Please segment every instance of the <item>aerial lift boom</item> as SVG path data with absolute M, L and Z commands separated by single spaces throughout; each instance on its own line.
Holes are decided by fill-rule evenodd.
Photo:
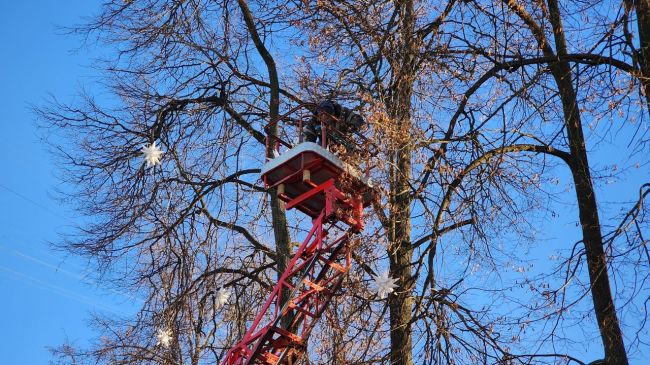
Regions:
M 287 210 L 295 208 L 312 218 L 312 227 L 298 249 L 270 295 L 241 341 L 226 353 L 221 365 L 296 365 L 306 356 L 307 340 L 313 328 L 340 287 L 350 267 L 353 247 L 351 237 L 364 229 L 363 208 L 370 204 L 373 191 L 371 181 L 355 166 L 351 167 L 327 150 L 326 126 L 322 126 L 323 136 L 321 145 L 310 142 L 303 142 L 293 146 L 275 136 L 267 135 L 267 147 L 275 150 L 276 157 L 267 161 L 262 170 L 261 175 L 267 189 L 276 188 L 279 197 L 286 205 Z M 268 127 L 280 121 L 288 119 L 286 115 L 270 123 Z M 283 146 L 286 150 L 280 151 Z

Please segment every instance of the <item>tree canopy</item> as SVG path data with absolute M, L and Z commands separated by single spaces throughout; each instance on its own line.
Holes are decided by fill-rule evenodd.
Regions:
M 358 236 L 353 269 L 309 341 L 310 364 L 488 364 L 589 363 L 626 364 L 647 354 L 649 275 L 647 183 L 638 185 L 637 199 L 606 210 L 599 196 L 609 188 L 602 183 L 648 167 L 649 9 L 647 1 L 583 1 L 339 0 L 335 1 L 203 0 L 108 0 L 94 19 L 72 30 L 112 52 L 97 64 L 103 78 L 77 105 L 55 100 L 36 109 L 42 123 L 65 142 L 53 143 L 71 191 L 66 197 L 90 220 L 60 245 L 93 261 L 107 283 L 137 293 L 146 299 L 135 318 L 95 317 L 99 340 L 89 349 L 65 344 L 53 351 L 58 362 L 73 364 L 210 364 L 218 362 L 245 331 L 310 224 L 304 216 L 285 209 L 274 190 L 265 191 L 257 178 L 267 155 L 264 125 L 297 105 L 331 98 L 365 116 L 367 146 L 377 150 L 371 174 L 380 196 L 369 211 L 367 230 Z M 574 215 L 551 251 L 542 227 L 553 224 L 559 210 Z M 373 277 L 386 269 L 399 286 L 385 300 L 370 290 Z M 614 157 L 618 167 L 604 170 L 593 159 L 607 150 L 608 140 L 630 147 Z M 289 131 L 275 128 L 269 132 L 283 136 Z

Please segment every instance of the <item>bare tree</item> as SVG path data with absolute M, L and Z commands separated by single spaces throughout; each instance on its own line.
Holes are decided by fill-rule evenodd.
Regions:
M 217 362 L 242 333 L 291 257 L 291 237 L 299 237 L 304 227 L 299 215 L 287 215 L 274 191 L 265 192 L 256 182 L 260 167 L 271 154 L 264 146 L 264 126 L 294 105 L 330 97 L 357 109 L 369 123 L 365 135 L 378 152 L 371 173 L 379 194 L 365 233 L 358 238 L 354 269 L 310 340 L 310 360 L 315 363 L 431 364 L 436 363 L 584 363 L 563 332 L 593 314 L 601 334 L 606 363 L 626 363 L 627 355 L 610 276 L 623 275 L 635 262 L 637 288 L 617 299 L 636 303 L 646 289 L 647 270 L 641 269 L 645 247 L 645 191 L 611 234 L 603 234 L 583 125 L 584 115 L 599 121 L 626 106 L 628 116 L 641 109 L 635 85 L 646 86 L 642 65 L 629 41 L 629 4 L 618 14 L 601 15 L 597 8 L 577 2 L 564 9 L 556 2 L 406 1 L 192 1 L 137 0 L 108 2 L 96 20 L 78 31 L 116 49 L 116 57 L 104 62 L 107 91 L 113 98 L 97 102 L 89 95 L 76 107 L 54 101 L 37 112 L 67 142 L 54 146 L 64 161 L 64 181 L 77 188 L 69 196 L 92 221 L 62 245 L 95 261 L 112 284 L 140 293 L 146 301 L 136 318 L 95 318 L 102 336 L 91 350 L 78 350 L 66 345 L 57 352 L 70 362 L 200 364 Z M 582 239 L 555 267 L 532 276 L 527 274 L 539 213 L 565 192 L 553 190 L 554 172 L 568 167 L 574 181 Z M 386 268 L 399 285 L 386 301 L 374 296 L 369 289 L 372 276 Z M 586 12 L 594 16 L 592 36 L 575 45 L 570 20 Z M 160 165 L 145 166 L 140 149 L 156 142 L 164 152 Z M 630 248 L 617 247 L 628 231 L 622 227 L 635 227 L 636 233 L 626 237 Z M 576 284 L 586 262 L 587 283 Z M 585 310 L 583 298 L 590 293 L 594 304 Z M 284 136 L 291 132 L 276 127 L 267 132 Z M 221 304 L 223 291 L 231 292 L 231 299 Z M 634 344 L 647 347 L 637 332 Z M 160 339 L 170 332 L 170 343 Z

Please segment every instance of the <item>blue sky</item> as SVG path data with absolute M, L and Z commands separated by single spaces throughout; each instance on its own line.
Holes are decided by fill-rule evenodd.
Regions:
M 39 141 L 30 104 L 41 104 L 49 93 L 64 101 L 73 101 L 79 87 L 91 85 L 98 73 L 91 68 L 92 50 L 83 49 L 72 52 L 80 46 L 78 38 L 61 35 L 56 26 L 77 24 L 97 10 L 99 2 L 77 0 L 62 2 L 38 0 L 29 2 L 6 2 L 0 15 L 0 96 L 3 108 L 0 118 L 0 289 L 2 293 L 0 303 L 0 352 L 3 356 L 2 364 L 45 364 L 51 359 L 46 347 L 59 345 L 67 339 L 79 345 L 87 344 L 93 333 L 87 322 L 90 312 L 125 314 L 134 308 L 126 304 L 131 300 L 122 294 L 99 288 L 88 278 L 89 272 L 83 261 L 51 250 L 47 242 L 57 241 L 57 234 L 76 221 L 71 212 L 52 198 L 57 184 L 52 157 Z M 605 206 L 604 212 L 613 216 L 620 206 L 606 203 L 630 201 L 636 197 L 639 184 L 648 180 L 648 165 L 638 169 L 631 169 L 629 174 L 600 187 L 599 202 Z M 615 159 L 623 154 L 611 152 L 622 150 L 627 139 L 620 136 L 606 138 L 600 153 L 591 155 L 594 167 L 603 168 L 614 163 L 622 163 Z M 568 206 L 563 212 L 562 223 L 547 231 L 548 238 L 557 243 L 575 235 L 576 210 Z M 609 138 L 624 141 L 618 145 L 608 142 Z M 574 195 L 571 190 L 566 196 L 570 205 Z M 623 165 L 631 166 L 635 164 L 633 160 L 623 161 Z M 633 363 L 642 364 L 638 356 Z
M 87 324 L 90 312 L 124 313 L 126 297 L 97 287 L 89 280 L 86 265 L 77 259 L 50 250 L 47 242 L 57 240 L 57 232 L 63 232 L 74 220 L 72 214 L 51 198 L 57 183 L 52 159 L 46 148 L 39 143 L 30 104 L 40 104 L 50 92 L 63 100 L 72 100 L 78 87 L 89 82 L 95 71 L 89 67 L 92 55 L 87 51 L 71 52 L 80 46 L 77 38 L 61 35 L 56 26 L 76 24 L 97 10 L 98 2 L 76 0 L 63 2 L 38 0 L 26 2 L 4 2 L 0 17 L 0 95 L 3 107 L 0 116 L 0 289 L 2 293 L 0 303 L 0 353 L 3 357 L 2 364 L 47 364 L 50 358 L 46 347 L 60 345 L 66 338 L 81 345 L 93 336 Z

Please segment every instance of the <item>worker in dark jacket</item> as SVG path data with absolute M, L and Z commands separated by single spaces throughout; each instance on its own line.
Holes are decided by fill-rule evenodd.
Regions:
M 328 146 L 334 143 L 346 145 L 348 149 L 352 148 L 351 134 L 359 132 L 364 123 L 363 118 L 349 109 L 329 100 L 324 100 L 319 103 L 314 112 L 314 115 L 307 124 L 303 133 L 305 141 L 322 143 L 322 136 L 321 125 L 325 126 L 327 132 Z

